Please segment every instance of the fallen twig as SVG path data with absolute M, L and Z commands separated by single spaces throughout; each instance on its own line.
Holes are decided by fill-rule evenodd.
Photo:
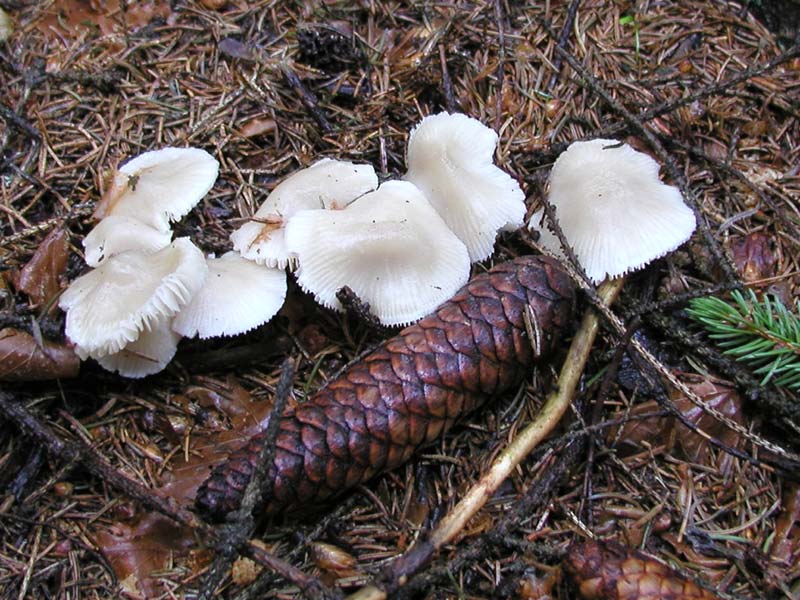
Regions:
M 282 73 L 287 84 L 294 90 L 309 113 L 319 126 L 323 133 L 327 134 L 333 131 L 333 127 L 322 110 L 320 109 L 317 97 L 309 90 L 305 86 L 295 72 L 288 67 L 282 67 Z
M 565 50 L 569 39 L 569 34 L 573 27 L 579 6 L 580 6 L 580 0 L 572 0 L 566 15 L 565 21 L 561 29 L 557 42 L 558 47 Z M 559 54 L 553 58 L 553 72 L 549 81 L 547 89 L 552 90 L 558 79 L 562 63 L 562 56 Z
M 503 0 L 495 0 L 494 7 L 495 20 L 498 32 L 498 36 L 499 58 L 496 73 L 495 112 L 495 130 L 499 132 L 502 122 L 503 88 L 505 80 L 506 52 L 504 26 L 504 13 L 502 4 Z
M 398 599 L 413 598 L 415 592 L 426 589 L 435 583 L 446 579 L 463 566 L 481 560 L 492 548 L 507 545 L 511 534 L 518 530 L 527 519 L 539 509 L 549 502 L 557 487 L 582 454 L 584 446 L 580 437 L 567 441 L 565 445 L 553 451 L 554 463 L 544 470 L 542 476 L 537 478 L 530 486 L 522 498 L 513 505 L 496 525 L 485 534 L 457 551 L 446 563 L 429 569 L 413 578 L 395 594 Z M 393 578 L 389 573 L 389 581 Z
M 594 76 L 577 60 L 571 54 L 556 46 L 556 50 L 581 78 L 583 82 L 590 90 L 601 98 L 647 141 L 660 161 L 665 165 L 680 189 L 685 201 L 695 214 L 695 218 L 704 240 L 725 274 L 727 280 L 738 280 L 735 270 L 710 230 L 702 214 L 692 191 L 689 187 L 685 177 L 675 164 L 672 158 L 652 131 L 645 126 L 641 118 L 636 116 L 611 96 Z
M 443 44 L 439 44 L 439 49 L 440 63 L 442 74 L 442 84 L 445 101 L 445 107 L 448 113 L 452 113 L 456 112 L 457 108 L 453 86 L 447 64 L 446 51 Z

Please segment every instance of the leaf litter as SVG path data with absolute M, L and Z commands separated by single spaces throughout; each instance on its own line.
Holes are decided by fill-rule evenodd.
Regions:
M 567 48 L 617 100 L 642 118 L 678 164 L 718 245 L 726 247 L 744 281 L 798 297 L 797 177 L 799 64 L 796 56 L 723 89 L 725 82 L 780 57 L 785 48 L 738 3 L 659 3 L 632 13 L 624 3 L 579 3 L 571 21 L 567 4 L 538 5 L 446 3 L 416 7 L 380 1 L 368 3 L 227 3 L 210 11 L 196 3 L 139 3 L 132 5 L 73 2 L 7 8 L 16 26 L 5 48 L 2 149 L 0 262 L 4 278 L 30 264 L 49 235 L 78 239 L 92 228 L 88 217 L 108 171 L 127 157 L 164 145 L 201 145 L 223 161 L 220 182 L 176 233 L 193 235 L 206 251 L 225 251 L 228 233 L 249 217 L 280 178 L 324 156 L 372 162 L 384 177 L 403 172 L 406 133 L 421 115 L 449 108 L 461 110 L 499 130 L 498 163 L 527 184 L 529 214 L 536 211 L 549 166 L 567 142 L 588 137 L 642 135 L 632 130 L 559 58 L 558 47 Z M 546 590 L 568 598 L 575 590 L 551 575 L 586 528 L 602 538 L 645 549 L 686 573 L 713 583 L 724 597 L 761 597 L 768 588 L 788 598 L 797 588 L 797 486 L 772 467 L 724 452 L 638 393 L 612 380 L 604 411 L 589 496 L 585 496 L 586 468 L 574 465 L 544 493 L 546 501 L 499 540 L 491 527 L 523 504 L 524 493 L 559 464 L 557 449 L 582 430 L 574 419 L 512 477 L 471 526 L 469 537 L 446 551 L 408 587 L 435 597 L 492 597 L 525 581 L 547 580 Z M 265 351 L 277 339 L 291 339 L 298 369 L 295 394 L 300 399 L 384 335 L 365 324 L 317 309 L 294 289 L 294 304 L 277 322 L 240 339 L 186 344 L 186 359 L 155 378 L 131 385 L 84 364 L 80 380 L 7 385 L 17 400 L 30 405 L 64 437 L 85 438 L 122 473 L 187 503 L 204 472 L 222 453 L 211 440 L 220 435 L 233 447 L 247 435 L 226 428 L 253 412 L 251 427 L 267 413 L 280 357 Z M 153 596 L 193 595 L 210 558 L 165 520 L 130 504 L 123 494 L 52 456 L 31 474 L 35 490 L 0 507 L 0 589 L 8 595 L 114 597 L 120 588 Z M 354 493 L 338 509 L 329 505 L 301 521 L 275 519 L 259 530 L 269 548 L 308 574 L 323 572 L 327 583 L 351 591 L 411 543 L 474 481 L 512 432 L 530 419 L 552 379 L 540 369 L 516 398 L 502 398 L 407 465 Z M 680 366 L 688 386 L 730 418 L 797 450 L 798 430 L 759 405 L 759 399 L 693 347 L 648 321 L 665 361 Z M 643 314 L 680 318 L 680 294 L 727 284 L 725 272 L 706 242 L 697 238 L 688 253 L 667 259 L 627 285 L 626 302 L 656 306 Z M 45 309 L 64 278 L 74 279 L 83 269 L 74 253 L 64 266 L 42 267 L 39 299 L 9 289 L 0 295 L 3 324 L 30 323 L 31 310 Z M 297 588 L 242 566 L 218 588 L 223 597 L 298 596 Z M 745 436 L 735 435 L 667 389 L 667 396 L 688 422 L 749 457 L 762 458 Z M 0 425 L 0 463 L 19 473 L 14 459 L 29 440 L 6 421 Z M 331 560 L 307 552 L 313 543 L 327 544 L 354 558 L 353 571 L 330 569 Z M 608 337 L 585 381 L 601 379 L 614 341 Z M 505 236 L 498 245 L 498 261 L 527 251 L 516 236 Z M 33 353 L 62 341 L 24 331 Z M 213 356 L 212 371 L 198 376 L 191 362 Z M 466 561 L 458 558 L 472 539 L 483 546 Z M 557 32 L 566 25 L 567 41 L 559 47 Z M 313 57 L 319 51 L 343 53 L 341 57 Z M 575 411 L 596 389 L 588 385 Z M 105 549 L 112 569 L 94 550 Z
M 186 397 L 175 399 L 180 404 L 195 403 L 200 409 L 211 412 L 207 419 L 222 417 L 227 423 L 214 423 L 206 432 L 193 434 L 190 428 L 177 427 L 168 417 L 156 426 L 169 436 L 174 436 L 179 443 L 170 463 L 170 471 L 164 474 L 165 483 L 152 491 L 188 508 L 192 506 L 197 488 L 207 477 L 212 468 L 256 433 L 262 430 L 271 408 L 270 400 L 252 401 L 251 395 L 230 376 L 226 381 L 210 381 L 187 390 Z M 127 593 L 134 596 L 151 597 L 162 592 L 157 573 L 167 570 L 177 556 L 190 557 L 194 566 L 201 566 L 210 561 L 209 551 L 198 548 L 194 531 L 187 527 L 179 525 L 164 515 L 134 507 L 131 513 L 107 528 L 92 534 L 93 539 L 112 567 Z

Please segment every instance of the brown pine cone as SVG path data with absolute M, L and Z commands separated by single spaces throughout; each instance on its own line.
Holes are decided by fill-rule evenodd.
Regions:
M 474 279 L 428 317 L 407 328 L 353 365 L 304 403 L 286 411 L 281 418 L 274 461 L 267 476 L 268 513 L 317 503 L 406 461 L 417 448 L 436 439 L 458 419 L 493 396 L 514 388 L 529 374 L 533 361 L 561 342 L 574 306 L 574 286 L 555 261 L 541 257 L 525 257 L 501 264 Z M 258 434 L 214 470 L 196 494 L 198 511 L 215 520 L 236 509 L 254 470 L 264 436 Z M 525 306 L 530 306 L 536 340 L 529 339 L 525 324 Z
M 571 574 L 583 598 L 590 600 L 720 600 L 717 595 L 682 577 L 671 569 L 637 552 L 631 551 L 618 544 L 610 542 L 606 543 L 593 541 L 572 545 L 565 566 L 566 570 Z

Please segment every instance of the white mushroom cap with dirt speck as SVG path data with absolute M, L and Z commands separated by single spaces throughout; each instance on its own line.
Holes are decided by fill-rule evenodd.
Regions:
M 109 215 L 101 220 L 83 240 L 84 254 L 86 264 L 93 267 L 99 266 L 103 260 L 120 253 L 130 250 L 140 250 L 146 253 L 151 253 L 159 250 L 169 245 L 172 237 L 172 231 L 165 232 L 154 228 L 132 217 L 120 215 Z
M 228 252 L 218 258 L 207 258 L 208 275 L 202 288 L 176 316 L 172 325 L 173 330 L 186 337 L 197 336 L 202 339 L 219 336 L 232 336 L 249 331 L 269 321 L 283 305 L 287 290 L 287 276 L 285 270 L 263 267 L 245 259 L 235 252 Z
M 294 266 L 295 259 L 287 249 L 284 234 L 284 226 L 296 212 L 307 209 L 342 209 L 354 200 L 379 186 L 373 166 L 326 158 L 294 173 L 281 182 L 269 195 L 250 220 L 232 233 L 231 238 L 234 248 L 246 259 L 272 267 Z
M 212 187 L 218 176 L 219 162 L 205 151 L 197 148 L 164 148 L 159 150 L 146 152 L 125 163 L 114 175 L 110 188 L 106 192 L 95 210 L 94 217 L 100 219 L 113 215 L 131 217 L 162 232 L 170 232 L 170 222 L 178 220 L 189 212 Z
M 385 325 L 404 325 L 422 318 L 455 293 L 468 280 L 470 269 L 469 256 L 466 247 L 447 226 L 419 189 L 407 181 L 388 181 L 340 211 L 313 210 L 301 211 L 289 220 L 286 231 L 287 248 L 298 256 L 297 281 L 303 289 L 314 294 L 316 300 L 325 306 L 342 310 L 335 293 L 343 287 L 349 286 L 362 301 L 369 303 L 373 314 Z
M 689 239 L 696 226 L 695 214 L 685 203 L 679 190 L 660 181 L 658 163 L 649 156 L 615 140 L 597 139 L 586 142 L 575 142 L 556 159 L 550 178 L 549 200 L 566 239 L 574 249 L 577 259 L 592 281 L 597 282 L 633 271 L 672 251 Z M 560 254 L 561 250 L 557 237 L 542 223 L 543 212 L 539 211 L 530 218 L 529 228 L 541 232 L 540 243 L 549 250 Z
M 450 228 L 467 247 L 472 262 L 485 259 L 493 253 L 496 237 L 499 231 L 519 228 L 524 222 L 525 210 L 524 195 L 516 180 L 493 163 L 498 137 L 493 130 L 474 119 L 462 114 L 440 113 L 423 119 L 410 133 L 407 152 L 407 172 L 404 179 L 416 185 L 425 195 Z

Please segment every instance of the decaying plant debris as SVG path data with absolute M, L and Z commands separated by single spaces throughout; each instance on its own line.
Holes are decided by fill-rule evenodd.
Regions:
M 84 269 L 78 253 L 108 175 L 123 158 L 164 146 L 200 146 L 220 161 L 220 179 L 198 209 L 176 226 L 176 236 L 190 236 L 207 252 L 226 252 L 229 234 L 249 217 L 278 179 L 323 157 L 373 163 L 382 178 L 402 174 L 407 133 L 423 114 L 457 109 L 495 128 L 501 137 L 496 163 L 522 181 L 530 214 L 540 208 L 550 165 L 570 141 L 616 136 L 664 164 L 661 175 L 695 204 L 702 225 L 685 248 L 629 280 L 614 311 L 624 325 L 608 320 L 570 417 L 513 475 L 443 553 L 401 575 L 391 563 L 453 506 L 550 391 L 559 361 L 533 371 L 524 387 L 486 407 L 406 466 L 299 520 L 282 519 L 255 524 L 242 517 L 223 526 L 205 525 L 182 502 L 208 466 L 222 458 L 207 451 L 210 436 L 270 413 L 273 401 L 301 402 L 351 360 L 389 335 L 356 313 L 342 317 L 320 308 L 294 286 L 278 319 L 255 332 L 225 341 L 185 341 L 166 372 L 132 384 L 86 362 L 78 379 L 3 384 L 0 409 L 0 598 L 110 598 L 124 592 L 155 597 L 335 597 L 375 580 L 397 588 L 396 597 L 576 597 L 571 582 L 557 573 L 571 545 L 591 535 L 642 551 L 726 598 L 790 598 L 800 586 L 800 515 L 797 486 L 800 409 L 795 399 L 722 356 L 682 312 L 689 297 L 723 293 L 744 283 L 793 303 L 798 291 L 800 160 L 800 51 L 782 29 L 782 44 L 739 3 L 642 3 L 634 13 L 628 3 L 480 3 L 166 1 L 94 3 L 73 0 L 55 3 L 0 2 L 14 28 L 0 49 L 3 96 L 0 100 L 0 326 L 25 333 L 26 353 L 64 341 L 56 291 Z M 492 263 L 532 251 L 521 233 L 502 236 Z M 732 429 L 683 398 L 687 389 L 733 423 Z M 42 258 L 46 239 L 71 246 L 69 259 Z M 37 294 L 18 283 L 25 272 L 38 274 Z M 686 442 L 697 428 L 713 436 L 704 443 Z M 177 488 L 174 501 L 153 491 Z

